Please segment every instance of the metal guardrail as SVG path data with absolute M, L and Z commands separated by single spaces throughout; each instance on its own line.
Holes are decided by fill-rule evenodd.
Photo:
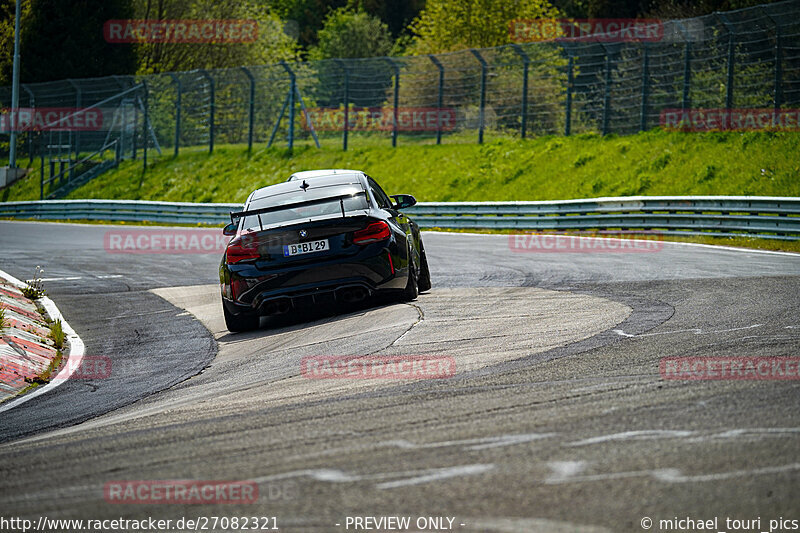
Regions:
M 641 196 L 574 200 L 522 202 L 422 202 L 405 211 L 423 228 L 550 230 L 620 230 L 634 232 L 657 232 L 668 235 L 750 236 L 800 241 L 800 198 L 787 197 L 709 196 Z M 229 213 L 240 209 L 242 204 L 213 204 L 119 200 L 55 200 L 49 201 L 14 202 L 0 203 L 0 217 L 55 220 L 96 220 L 196 224 L 223 224 L 230 220 Z

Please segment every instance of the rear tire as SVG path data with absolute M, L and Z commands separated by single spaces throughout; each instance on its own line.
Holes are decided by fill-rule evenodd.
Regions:
M 409 270 L 407 284 L 402 293 L 401 301 L 406 302 L 412 301 L 416 299 L 418 295 L 418 273 L 414 263 L 412 251 L 409 249 L 408 253 L 409 261 Z
M 430 273 L 427 260 L 426 254 L 423 246 L 421 246 L 421 266 L 419 275 L 418 286 L 418 291 L 421 293 L 430 290 L 432 286 L 431 281 Z
M 250 331 L 259 328 L 260 317 L 257 315 L 248 315 L 244 314 L 236 316 L 230 313 L 223 303 L 223 312 L 226 326 L 229 331 L 234 333 L 239 332 Z

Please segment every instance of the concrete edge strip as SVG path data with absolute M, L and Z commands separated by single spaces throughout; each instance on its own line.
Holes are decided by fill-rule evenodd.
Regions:
M 85 346 L 82 340 L 66 321 L 54 302 L 45 296 L 38 301 L 44 308 L 46 314 L 51 321 L 60 320 L 67 339 L 68 351 L 67 360 L 59 373 L 47 384 L 19 397 L 9 400 L 0 404 L 0 413 L 9 410 L 34 398 L 50 391 L 67 381 L 72 374 L 79 368 L 85 353 Z M 19 288 L 26 287 L 25 283 L 5 272 L 0 269 L 0 277 Z

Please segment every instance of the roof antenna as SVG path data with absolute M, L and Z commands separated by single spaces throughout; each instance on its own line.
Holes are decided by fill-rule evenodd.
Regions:
M 309 186 L 309 185 L 306 180 L 303 180 L 303 181 L 300 187 L 302 189 L 305 191 L 306 191 Z

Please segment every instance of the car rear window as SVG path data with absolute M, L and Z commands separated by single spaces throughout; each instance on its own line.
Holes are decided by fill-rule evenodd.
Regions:
M 280 209 L 257 215 L 246 216 L 240 228 L 244 231 L 251 230 L 305 221 L 341 217 L 343 209 L 345 214 L 356 211 L 362 211 L 368 209 L 368 202 L 365 191 L 351 187 L 325 190 L 324 195 L 316 194 L 311 190 L 305 193 L 301 191 L 263 198 L 253 201 L 248 207 L 248 211 L 281 205 Z M 303 203 L 309 201 L 316 202 L 310 205 Z

